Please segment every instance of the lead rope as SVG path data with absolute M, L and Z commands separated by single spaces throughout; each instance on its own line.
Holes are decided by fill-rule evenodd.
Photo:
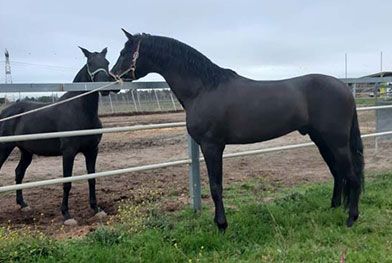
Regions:
M 64 100 L 35 109 L 14 115 L 4 118 L 0 119 L 0 122 L 2 122 L 30 114 L 36 112 L 56 106 L 77 99 L 95 92 L 109 87 L 116 84 L 122 85 L 124 81 L 120 78 L 131 70 L 132 72 L 132 77 L 134 81 L 136 78 L 135 74 L 136 66 L 137 59 L 139 58 L 139 51 L 141 43 L 141 38 L 138 43 L 137 47 L 132 57 L 132 62 L 129 68 L 123 72 L 119 75 L 115 75 L 111 72 L 109 72 L 109 75 L 113 77 L 116 81 L 84 93 L 78 95 Z M 106 70 L 105 71 L 107 74 Z
M 118 80 L 116 80 L 116 81 L 102 86 L 84 93 L 78 95 L 61 101 L 56 102 L 52 104 L 47 105 L 39 108 L 24 112 L 14 115 L 4 118 L 0 119 L 0 122 L 7 121 L 5 120 L 9 120 L 23 116 L 36 112 L 53 107 L 82 97 L 103 89 L 107 88 L 116 84 L 122 84 L 122 82 Z

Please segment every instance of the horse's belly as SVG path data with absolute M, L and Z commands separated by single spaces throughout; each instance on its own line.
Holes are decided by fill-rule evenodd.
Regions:
M 264 141 L 276 138 L 297 130 L 298 130 L 307 125 L 307 120 L 305 115 L 298 111 L 290 110 L 292 111 L 283 111 L 284 115 L 278 112 L 270 112 L 270 114 L 243 114 L 241 118 L 230 118 L 226 125 L 225 134 L 226 142 L 230 144 L 235 144 L 252 143 Z
M 226 144 L 243 144 L 260 142 L 269 140 L 280 137 L 296 130 L 296 128 L 291 126 L 283 126 L 281 127 L 271 128 L 265 127 L 261 129 L 257 127 L 253 128 L 251 127 L 247 127 L 243 129 L 235 131 L 231 131 L 227 133 L 226 140 Z
M 35 154 L 41 156 L 57 156 L 62 155 L 62 154 L 60 150 L 60 140 L 58 139 L 47 139 L 43 140 L 35 140 L 31 141 L 19 142 L 17 146 L 33 154 Z

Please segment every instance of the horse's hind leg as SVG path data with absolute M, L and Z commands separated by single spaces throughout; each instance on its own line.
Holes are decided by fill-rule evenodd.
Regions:
M 11 145 L 5 144 L 0 143 L 0 169 L 11 153 L 15 146 Z
M 336 165 L 337 172 L 339 177 L 343 178 L 344 182 L 343 190 L 343 194 L 345 198 L 346 205 L 348 206 L 349 212 L 349 217 L 347 221 L 347 226 L 351 226 L 357 219 L 359 215 L 358 206 L 361 189 L 361 183 L 360 178 L 355 175 L 352 159 L 352 154 L 348 142 L 346 146 L 335 148 L 333 151 L 334 157 L 336 161 L 337 167 Z
M 343 178 L 337 171 L 337 169 L 333 154 L 333 153 L 328 146 L 323 140 L 321 137 L 316 134 L 315 134 L 310 133 L 310 137 L 312 140 L 317 146 L 321 155 L 328 166 L 330 171 L 334 178 L 334 184 L 333 193 L 331 201 L 331 207 L 335 208 L 340 206 L 341 204 L 343 185 Z
M 97 204 L 96 195 L 96 187 L 95 189 L 96 180 L 94 179 L 90 179 L 88 180 L 89 186 L 89 200 L 91 209 L 93 209 L 96 214 L 100 216 L 106 216 L 105 212 L 100 209 Z M 86 164 L 87 172 L 90 174 L 95 172 L 96 161 L 98 152 L 98 148 L 94 149 L 86 152 L 84 152 Z
M 15 178 L 16 184 L 21 184 L 23 180 L 26 171 L 32 160 L 32 154 L 26 151 L 21 149 L 21 158 L 18 165 L 15 170 Z M 22 209 L 28 207 L 28 206 L 25 202 L 23 197 L 22 190 L 17 190 L 16 193 L 16 200 L 17 204 L 19 204 Z

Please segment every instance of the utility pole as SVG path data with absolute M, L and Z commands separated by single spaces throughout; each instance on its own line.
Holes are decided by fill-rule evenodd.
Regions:
M 8 84 L 12 84 L 12 82 L 11 67 L 9 57 L 9 53 L 7 49 L 5 49 L 5 83 Z

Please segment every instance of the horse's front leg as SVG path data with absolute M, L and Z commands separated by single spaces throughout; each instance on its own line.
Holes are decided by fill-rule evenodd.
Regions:
M 63 198 L 61 207 L 61 211 L 63 215 L 65 225 L 76 225 L 77 221 L 75 220 L 70 216 L 68 204 L 69 195 L 72 185 L 70 182 L 63 184 Z M 63 152 L 63 177 L 68 177 L 72 176 L 73 167 L 75 156 L 76 156 L 76 152 L 72 150 L 67 150 Z
M 103 217 L 106 216 L 106 213 L 98 207 L 97 203 L 96 194 L 96 180 L 94 179 L 90 179 L 88 180 L 89 188 L 89 200 L 91 209 L 93 209 L 95 214 L 99 217 Z M 85 157 L 86 165 L 87 172 L 90 174 L 95 172 L 96 161 L 98 153 L 98 148 L 95 148 L 95 149 L 88 151 L 84 153 Z
M 222 190 L 223 192 L 222 183 L 222 159 L 223 151 L 226 145 L 207 142 L 201 142 L 201 149 L 204 156 L 207 167 L 208 172 L 211 195 L 215 205 L 215 216 L 214 220 L 217 225 L 220 231 L 224 231 L 228 226 L 226 218 L 225 213 L 222 197 Z

